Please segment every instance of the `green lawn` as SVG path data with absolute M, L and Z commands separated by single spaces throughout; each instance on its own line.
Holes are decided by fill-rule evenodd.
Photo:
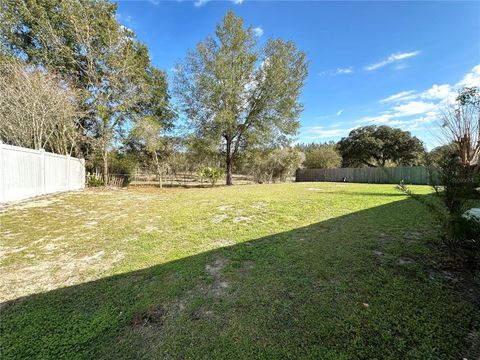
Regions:
M 480 319 L 476 284 L 440 267 L 438 246 L 439 231 L 425 205 L 402 194 L 392 185 L 339 184 L 331 183 L 297 183 L 273 185 L 253 185 L 207 189 L 187 189 L 100 191 L 67 194 L 26 204 L 0 213 L 0 302 L 0 358 L 99 359 L 221 358 L 402 359 L 476 359 L 480 354 Z M 428 187 L 414 187 L 429 201 L 435 201 Z

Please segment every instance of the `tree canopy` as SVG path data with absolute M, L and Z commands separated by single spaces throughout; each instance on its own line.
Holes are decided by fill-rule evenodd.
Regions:
M 177 64 L 174 87 L 179 103 L 189 121 L 200 137 L 207 137 L 218 143 L 226 163 L 226 183 L 232 185 L 232 171 L 234 162 L 241 151 L 255 144 L 284 140 L 295 133 L 299 127 L 299 116 L 303 107 L 298 101 L 307 73 L 307 63 L 305 54 L 296 48 L 294 42 L 286 42 L 280 39 L 269 39 L 263 48 L 258 47 L 255 35 L 251 27 L 244 28 L 243 20 L 229 11 L 216 29 L 215 37 L 211 36 L 197 45 L 196 49 L 189 52 L 184 62 Z
M 317 143 L 305 144 L 297 145 L 297 148 L 301 150 L 305 155 L 305 160 L 303 163 L 303 167 L 313 169 L 318 168 L 336 168 L 340 167 L 342 162 L 342 158 L 337 148 L 337 144 L 330 142 L 331 143 L 315 144 Z
M 343 159 L 343 166 L 358 166 L 383 167 L 389 164 L 408 166 L 419 164 L 422 155 L 425 151 L 423 144 L 419 139 L 411 135 L 410 132 L 399 129 L 386 126 L 378 126 L 372 125 L 357 128 L 351 131 L 347 137 L 341 139 L 339 143 L 339 150 Z
M 121 25 L 116 18 L 117 5 L 107 0 L 92 1 L 88 0 L 68 1 L 36 0 L 3 1 L 0 6 L 0 45 L 3 53 L 15 57 L 28 66 L 32 65 L 58 75 L 66 86 L 77 90 L 76 101 L 83 115 L 77 123 L 77 129 L 80 134 L 77 144 L 77 155 L 86 156 L 92 150 L 103 155 L 104 163 L 104 177 L 108 172 L 108 154 L 115 139 L 122 135 L 125 122 L 132 122 L 145 116 L 153 116 L 160 122 L 170 121 L 172 117 L 169 107 L 169 99 L 165 73 L 151 66 L 148 48 L 136 38 L 133 31 Z

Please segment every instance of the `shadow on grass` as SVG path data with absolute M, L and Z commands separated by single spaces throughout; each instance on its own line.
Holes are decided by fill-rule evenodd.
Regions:
M 435 237 L 428 211 L 416 201 L 409 199 L 391 203 L 296 229 L 206 252 L 148 268 L 10 301 L 1 305 L 1 359 L 18 358 L 88 358 L 136 359 L 141 358 L 328 358 L 333 359 L 398 358 L 473 358 L 478 350 L 478 310 L 459 290 L 455 283 L 444 278 L 428 275 L 424 259 L 434 257 L 425 245 L 425 240 Z

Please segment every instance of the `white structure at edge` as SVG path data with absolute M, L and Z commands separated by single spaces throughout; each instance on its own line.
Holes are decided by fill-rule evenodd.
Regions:
M 84 159 L 79 159 L 72 157 L 46 152 L 43 149 L 37 150 L 14 146 L 4 144 L 0 141 L 0 203 L 17 201 L 41 195 L 58 192 L 83 189 L 85 186 L 85 168 Z

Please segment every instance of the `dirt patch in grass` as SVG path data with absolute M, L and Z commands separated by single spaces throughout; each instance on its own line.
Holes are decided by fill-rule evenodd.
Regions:
M 230 287 L 229 281 L 223 277 L 221 273 L 225 266 L 229 264 L 229 260 L 224 258 L 217 258 L 214 262 L 205 266 L 205 270 L 208 274 L 212 276 L 214 280 L 213 283 L 208 286 L 206 290 L 208 295 L 212 295 L 215 297 L 220 297 L 226 294 L 226 290 Z
M 154 325 L 159 326 L 163 325 L 167 312 L 163 307 L 156 309 L 150 309 L 146 311 L 139 313 L 132 321 L 132 326 L 145 326 Z
M 104 251 L 100 251 L 93 254 L 81 257 L 74 253 L 66 251 L 66 252 L 56 254 L 47 260 L 36 260 L 36 263 L 27 266 L 13 265 L 2 268 L 2 278 L 0 284 L 0 301 L 5 301 L 14 299 L 18 297 L 40 292 L 52 290 L 61 286 L 67 286 L 77 284 L 87 278 L 92 280 L 92 272 L 94 278 L 100 277 L 102 273 L 125 257 L 123 253 L 116 251 L 107 256 Z M 48 244 L 51 246 L 45 251 L 50 252 L 57 248 L 54 244 Z M 27 254 L 26 258 L 37 258 L 36 254 Z

